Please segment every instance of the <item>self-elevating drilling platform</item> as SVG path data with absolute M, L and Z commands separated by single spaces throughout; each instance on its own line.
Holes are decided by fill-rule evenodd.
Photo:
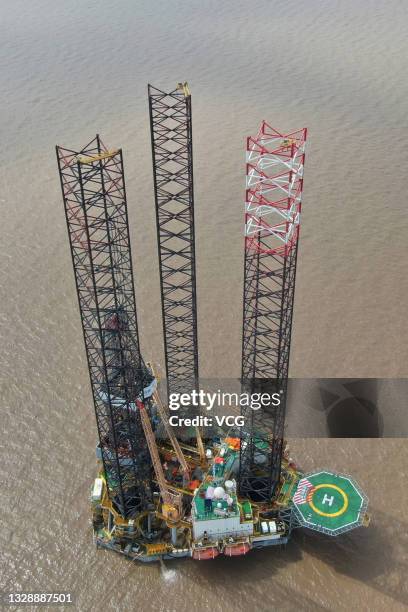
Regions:
M 101 466 L 90 495 L 96 544 L 141 561 L 190 556 L 197 560 L 247 554 L 251 549 L 286 543 L 293 528 L 305 527 L 334 535 L 368 523 L 367 500 L 351 477 L 324 470 L 309 474 L 302 473 L 290 457 L 283 437 L 302 194 L 306 128 L 284 135 L 263 121 L 257 135 L 247 139 L 247 182 L 245 212 L 245 256 L 242 355 L 242 388 L 249 392 L 280 392 L 280 406 L 247 411 L 243 428 L 211 435 L 197 430 L 176 430 L 169 425 L 167 408 L 159 396 L 153 365 L 144 361 L 140 352 L 122 151 L 107 148 L 98 136 L 79 151 L 57 147 L 58 164 L 99 438 L 97 456 Z M 187 83 L 181 83 L 170 93 L 148 86 L 167 387 L 167 393 L 190 392 L 199 386 L 197 321 L 191 98 Z

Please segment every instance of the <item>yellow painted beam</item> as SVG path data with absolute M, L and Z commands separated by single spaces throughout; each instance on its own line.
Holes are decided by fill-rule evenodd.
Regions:
M 99 161 L 105 159 L 110 158 L 117 154 L 119 150 L 115 149 L 111 151 L 105 151 L 99 154 L 92 156 L 88 156 L 78 155 L 76 158 L 78 163 L 85 164 L 90 164 L 96 161 Z

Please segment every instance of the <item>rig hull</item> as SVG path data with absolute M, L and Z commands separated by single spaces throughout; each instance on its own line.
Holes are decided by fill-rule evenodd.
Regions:
M 183 504 L 183 513 L 174 520 L 165 515 L 159 493 L 155 494 L 153 506 L 129 519 L 125 519 L 117 513 L 109 498 L 103 472 L 95 482 L 92 498 L 92 507 L 95 543 L 98 547 L 114 551 L 133 560 L 146 563 L 166 559 L 191 558 L 198 561 L 209 561 L 221 556 L 242 557 L 256 550 L 288 544 L 293 528 L 303 527 L 333 536 L 369 522 L 366 513 L 367 501 L 356 483 L 349 477 L 326 471 L 306 474 L 299 470 L 286 451 L 282 461 L 282 474 L 280 486 L 275 495 L 268 503 L 241 498 L 237 493 L 234 477 L 239 459 L 239 450 L 234 439 L 226 438 L 212 445 L 212 457 L 204 468 L 197 458 L 194 479 L 181 485 L 177 478 L 177 474 L 172 468 L 170 455 L 164 446 L 160 451 L 167 456 L 168 472 L 176 478 L 169 484 L 180 493 Z M 190 468 L 194 467 L 194 458 L 192 453 Z M 207 449 L 211 445 L 207 439 Z

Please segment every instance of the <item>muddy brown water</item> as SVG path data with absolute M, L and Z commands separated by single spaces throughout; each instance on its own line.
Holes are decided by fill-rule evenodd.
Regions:
M 244 184 L 244 136 L 255 132 L 263 117 L 279 129 L 309 128 L 291 369 L 292 377 L 403 377 L 407 375 L 406 306 L 407 293 L 406 136 L 407 5 L 403 2 L 311 0 L 303 2 L 223 0 L 155 2 L 122 0 L 55 3 L 50 0 L 3 0 L 0 4 L 2 95 L 0 265 L 1 499 L 1 589 L 19 591 L 72 591 L 79 610 L 321 610 L 401 610 L 407 608 L 407 445 L 405 440 L 293 440 L 292 453 L 306 469 L 325 467 L 353 474 L 367 493 L 373 518 L 370 528 L 332 539 L 298 531 L 286 549 L 256 552 L 243 559 L 220 558 L 210 563 L 179 562 L 139 566 L 93 547 L 87 499 L 95 468 L 94 449 L 96 434 L 53 145 L 79 147 L 99 132 L 107 144 L 124 148 L 139 320 L 144 356 L 163 367 L 163 360 L 146 89 L 147 82 L 169 89 L 187 78 L 192 89 L 196 202 L 200 362 L 202 376 L 235 377 L 239 372 L 242 283 L 242 219 Z

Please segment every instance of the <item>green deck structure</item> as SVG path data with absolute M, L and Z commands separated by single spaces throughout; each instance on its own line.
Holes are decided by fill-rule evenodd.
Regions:
M 210 478 L 207 478 L 200 486 L 194 498 L 195 514 L 196 520 L 202 520 L 219 519 L 220 515 L 216 513 L 223 510 L 230 516 L 235 515 L 239 516 L 240 513 L 236 494 L 231 494 L 233 501 L 232 505 L 228 506 L 227 502 L 223 499 L 213 499 L 209 506 L 206 505 L 205 496 L 207 490 L 209 486 L 215 487 L 220 486 L 224 486 L 224 482 L 229 476 L 234 464 L 239 458 L 239 452 L 228 447 L 225 443 L 223 446 L 224 453 L 222 457 L 216 458 L 212 466 Z
M 336 535 L 352 529 L 364 523 L 367 504 L 367 500 L 354 480 L 348 476 L 326 471 L 306 475 L 301 478 L 295 491 L 292 500 L 297 517 L 300 523 L 305 527 L 332 535 Z

